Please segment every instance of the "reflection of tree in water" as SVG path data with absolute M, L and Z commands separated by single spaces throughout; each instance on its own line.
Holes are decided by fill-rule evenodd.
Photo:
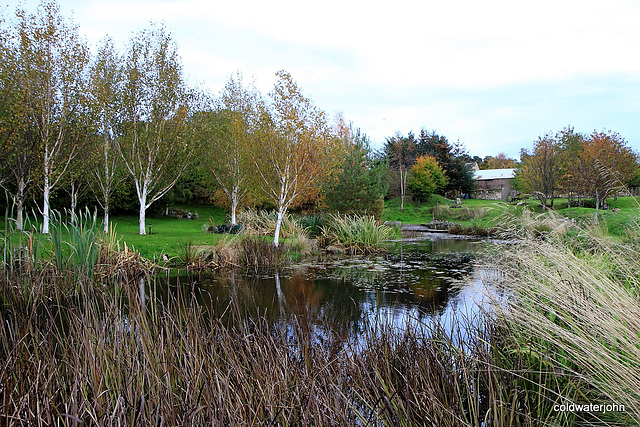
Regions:
M 419 320 L 440 315 L 460 291 L 454 284 L 459 281 L 469 279 L 473 270 L 470 254 L 454 252 L 455 246 L 449 243 L 434 253 L 432 244 L 428 242 L 419 246 L 406 248 L 398 253 L 393 252 L 383 257 L 341 259 L 326 267 L 316 265 L 300 266 L 266 276 L 258 276 L 237 270 L 213 274 L 208 277 L 201 277 L 195 285 L 190 285 L 196 291 L 199 304 L 209 306 L 226 324 L 241 319 L 255 319 L 262 318 L 273 324 L 279 324 L 287 328 L 292 320 L 300 323 L 320 341 L 330 332 L 341 340 L 360 335 L 371 321 L 382 316 L 400 324 L 410 317 Z

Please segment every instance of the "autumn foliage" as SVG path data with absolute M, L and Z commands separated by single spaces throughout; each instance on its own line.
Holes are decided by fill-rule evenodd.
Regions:
M 444 189 L 448 181 L 444 172 L 440 166 L 434 158 L 429 156 L 422 156 L 417 158 L 411 170 L 411 176 L 408 185 L 415 199 L 423 202 L 427 197 Z

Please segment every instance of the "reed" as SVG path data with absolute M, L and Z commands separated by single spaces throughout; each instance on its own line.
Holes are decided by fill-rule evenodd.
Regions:
M 1 420 L 13 425 L 54 424 L 138 425 L 142 424 L 199 425 L 356 425 L 538 425 L 558 421 L 548 412 L 542 414 L 534 399 L 541 397 L 527 391 L 522 377 L 536 377 L 540 372 L 501 369 L 502 354 L 493 350 L 500 347 L 503 331 L 490 327 L 479 317 L 447 326 L 436 322 L 429 328 L 408 326 L 403 330 L 377 324 L 368 325 L 359 340 L 346 340 L 331 331 L 331 319 L 325 319 L 326 339 L 315 340 L 309 320 L 301 316 L 285 324 L 272 324 L 260 317 L 249 317 L 240 306 L 230 306 L 231 322 L 223 323 L 211 309 L 197 305 L 195 294 L 180 289 L 163 303 L 150 294 L 135 281 L 122 284 L 122 297 L 117 298 L 100 286 L 84 288 L 79 296 L 70 299 L 56 292 L 34 305 L 13 291 L 4 302 L 5 321 L 0 327 L 0 384 L 4 385 L 0 407 Z
M 559 374 L 554 379 L 572 378 L 571 394 L 561 394 L 561 403 L 623 405 L 626 411 L 599 415 L 607 423 L 640 423 L 640 347 L 637 340 L 640 335 L 640 248 L 636 239 L 639 229 L 636 223 L 629 228 L 627 242 L 608 236 L 597 225 L 577 225 L 555 216 L 526 217 L 521 221 L 515 220 L 510 229 L 518 237 L 526 236 L 517 247 L 503 252 L 496 263 L 506 273 L 499 284 L 510 297 L 501 316 L 513 339 L 510 344 L 515 351 L 536 358 Z M 568 227 L 575 235 L 567 239 Z
M 382 225 L 371 216 L 347 215 L 334 214 L 330 216 L 326 225 L 322 227 L 322 232 L 319 238 L 323 246 L 336 245 L 342 246 L 348 249 L 351 253 L 360 254 L 371 253 L 384 250 L 383 246 L 386 241 L 396 236 L 396 229 Z

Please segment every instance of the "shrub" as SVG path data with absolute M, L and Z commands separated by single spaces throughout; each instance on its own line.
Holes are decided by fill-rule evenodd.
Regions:
M 323 228 L 320 238 L 324 246 L 335 245 L 340 245 L 346 247 L 353 253 L 368 253 L 383 250 L 382 246 L 384 242 L 395 236 L 396 233 L 394 229 L 380 224 L 371 216 L 343 215 L 331 215 L 329 221 Z

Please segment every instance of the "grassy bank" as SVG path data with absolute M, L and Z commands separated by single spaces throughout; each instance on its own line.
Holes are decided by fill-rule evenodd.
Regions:
M 516 204 L 499 201 L 472 199 L 462 200 L 461 207 L 452 207 L 453 202 L 441 196 L 434 195 L 424 203 L 406 202 L 404 210 L 400 210 L 400 202 L 398 198 L 386 201 L 382 220 L 389 221 L 400 221 L 406 224 L 415 224 L 428 223 L 433 220 L 439 220 L 455 222 L 460 230 L 469 232 L 486 230 L 494 234 L 502 224 L 504 215 L 522 216 L 525 209 L 534 213 L 542 213 L 542 207 L 538 201 L 530 198 Z M 627 233 L 628 225 L 639 219 L 640 206 L 637 200 L 632 197 L 607 198 L 609 209 L 599 211 L 599 222 L 605 233 L 621 237 Z M 567 199 L 555 199 L 552 215 L 559 215 L 580 224 L 591 224 L 595 216 L 593 207 L 568 207 Z M 593 200 L 587 199 L 584 203 L 589 206 Z
M 120 240 L 135 248 L 143 256 L 150 259 L 161 259 L 163 253 L 171 257 L 182 257 L 185 253 L 185 249 L 188 244 L 195 246 L 216 244 L 222 236 L 215 234 L 207 234 L 202 231 L 202 227 L 209 222 L 209 217 L 217 224 L 222 224 L 225 219 L 225 210 L 213 205 L 193 204 L 191 205 L 181 205 L 176 207 L 192 213 L 198 213 L 198 219 L 191 220 L 174 218 L 161 215 L 150 215 L 147 219 L 147 232 L 151 226 L 151 234 L 139 235 L 138 216 L 117 216 L 112 219 Z

